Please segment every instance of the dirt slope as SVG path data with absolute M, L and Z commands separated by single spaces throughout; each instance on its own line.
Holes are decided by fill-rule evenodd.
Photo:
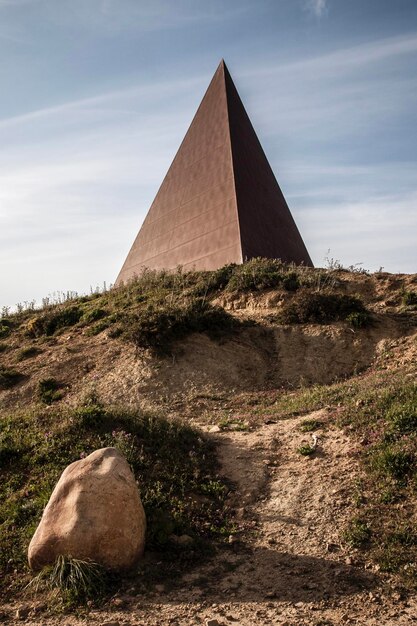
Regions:
M 400 294 L 416 282 L 416 277 L 344 275 L 342 291 L 361 295 L 375 318 L 373 327 L 354 330 L 344 323 L 283 326 L 273 320 L 283 296 L 279 291 L 219 298 L 219 303 L 237 317 L 255 320 L 259 325 L 244 329 L 227 341 L 217 342 L 196 333 L 182 342 L 168 359 L 157 359 L 106 333 L 87 337 L 84 328 L 74 328 L 46 341 L 39 356 L 19 364 L 19 369 L 27 376 L 18 387 L 0 393 L 0 405 L 5 409 L 33 400 L 39 379 L 54 375 L 65 387 L 64 402 L 72 404 L 91 389 L 105 401 L 150 405 L 187 418 L 216 440 L 223 473 L 235 486 L 231 499 L 240 531 L 214 559 L 185 576 L 179 588 L 157 587 L 143 597 L 134 580 L 125 595 L 116 597 L 101 610 L 90 611 L 86 616 L 53 616 L 37 611 L 36 600 L 20 600 L 3 607 L 3 623 L 54 624 L 199 625 L 211 619 L 222 625 L 278 624 L 283 626 L 357 624 L 365 626 L 407 624 L 417 621 L 416 598 L 404 595 L 395 578 L 385 575 L 342 541 L 341 532 L 352 513 L 352 499 L 360 471 L 357 455 L 361 444 L 348 430 L 338 425 L 338 405 L 326 407 L 311 414 L 287 414 L 285 419 L 268 404 L 268 392 L 291 394 L 295 388 L 327 383 L 366 372 L 404 368 L 404 376 L 415 377 L 417 339 L 414 312 L 404 313 Z M 0 356 L 6 366 L 16 365 L 16 355 L 22 347 L 22 337 L 11 339 L 9 350 Z M 315 438 L 300 431 L 300 425 L 307 418 L 321 422 Z M 317 446 L 312 458 L 301 455 L 297 450 L 305 444 Z M 217 425 L 230 420 L 245 427 L 243 431 Z M 24 620 L 14 617 L 23 604 L 31 610 Z

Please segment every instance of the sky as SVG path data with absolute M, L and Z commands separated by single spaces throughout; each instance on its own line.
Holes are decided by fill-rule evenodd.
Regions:
M 326 266 L 329 258 L 375 271 L 417 273 L 417 1 L 407 0 L 0 0 L 0 308 L 68 291 L 87 293 L 98 285 L 113 283 L 221 58 L 224 58 L 315 265 Z

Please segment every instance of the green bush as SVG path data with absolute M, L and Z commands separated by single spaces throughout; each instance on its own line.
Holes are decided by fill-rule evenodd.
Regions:
M 360 518 L 354 518 L 349 524 L 343 535 L 345 541 L 354 548 L 362 548 L 366 546 L 369 542 L 371 538 L 372 534 L 367 522 Z
M 403 297 L 402 300 L 404 305 L 409 306 L 417 305 L 417 292 L 406 291 L 403 293 Z
M 128 325 L 128 337 L 134 342 L 137 347 L 149 349 L 161 354 L 169 352 L 173 342 L 195 332 L 206 332 L 215 337 L 229 333 L 234 329 L 237 323 L 232 316 L 220 307 L 214 306 L 202 299 L 196 299 L 181 305 L 164 305 L 155 307 L 151 305 L 139 311 L 135 318 Z
M 11 328 L 12 326 L 11 321 L 6 318 L 0 318 L 0 338 L 5 338 L 9 336 L 11 332 Z
M 296 295 L 294 299 L 284 306 L 279 316 L 280 323 L 289 324 L 304 324 L 311 323 L 326 324 L 335 321 L 341 321 L 349 319 L 357 319 L 359 313 L 362 327 L 368 314 L 363 304 L 358 298 L 346 295 L 304 292 Z M 352 318 L 353 315 L 357 316 Z
M 82 317 L 82 322 L 87 324 L 101 320 L 108 315 L 108 311 L 102 308 L 95 308 L 85 312 Z
M 0 365 L 0 390 L 9 389 L 17 384 L 23 379 L 23 375 L 19 372 L 13 369 L 5 367 Z
M 248 291 L 261 290 L 270 288 L 283 287 L 289 291 L 294 291 L 298 289 L 299 283 L 297 273 L 279 260 L 263 258 L 254 258 L 241 265 L 236 266 L 228 282 L 227 289 L 231 291 Z
M 73 305 L 71 306 L 66 306 L 47 311 L 43 314 L 29 320 L 26 326 L 26 333 L 32 337 L 38 337 L 43 335 L 50 336 L 54 334 L 58 330 L 75 325 L 79 322 L 83 314 L 82 308 Z
M 60 385 L 55 378 L 43 378 L 38 383 L 38 396 L 41 401 L 42 402 L 49 405 L 61 399 L 63 394 L 59 389 Z
M 17 360 L 21 361 L 26 359 L 35 357 L 42 353 L 42 350 L 38 348 L 35 346 L 29 346 L 31 347 L 27 347 L 20 350 L 17 356 Z

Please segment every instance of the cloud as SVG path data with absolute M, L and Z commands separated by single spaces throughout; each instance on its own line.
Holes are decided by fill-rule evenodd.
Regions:
M 305 6 L 306 10 L 308 11 L 316 17 L 320 18 L 328 12 L 327 0 L 307 0 Z

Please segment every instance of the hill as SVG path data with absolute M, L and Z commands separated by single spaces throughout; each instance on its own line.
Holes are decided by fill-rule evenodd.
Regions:
M 12 620 L 19 605 L 29 609 L 27 623 L 53 623 L 56 610 L 75 606 L 73 597 L 45 603 L 45 593 L 27 598 L 22 591 L 30 576 L 25 564 L 25 550 L 56 479 L 67 464 L 101 445 L 116 445 L 125 453 L 137 477 L 150 524 L 147 556 L 138 571 L 101 594 L 102 606 L 90 605 L 89 619 L 98 623 L 116 619 L 133 624 L 200 623 L 210 618 L 225 624 L 286 623 L 290 624 L 407 623 L 414 603 L 417 534 L 415 528 L 417 427 L 416 360 L 417 276 L 284 266 L 280 262 L 257 259 L 240 266 L 227 266 L 215 272 L 144 273 L 139 279 L 120 288 L 0 318 L 0 471 L 0 530 L 3 607 L 4 620 Z M 65 618 L 68 623 L 79 623 L 74 615 Z M 188 545 L 177 541 L 186 534 Z

